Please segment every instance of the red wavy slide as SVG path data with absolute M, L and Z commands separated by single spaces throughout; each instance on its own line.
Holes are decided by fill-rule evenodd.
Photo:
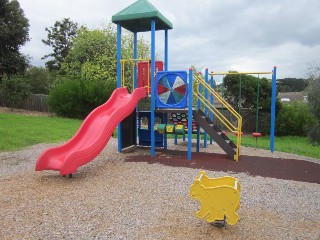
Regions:
M 135 89 L 130 95 L 126 88 L 119 88 L 114 91 L 107 102 L 93 110 L 85 119 L 76 133 L 69 141 L 62 145 L 45 150 L 39 157 L 36 164 L 36 171 L 51 170 L 60 171 L 60 175 L 64 175 L 71 174 L 77 171 L 78 168 L 94 159 L 103 149 L 108 142 L 116 126 L 126 117 L 132 113 L 141 98 L 146 97 L 146 92 L 144 87 Z

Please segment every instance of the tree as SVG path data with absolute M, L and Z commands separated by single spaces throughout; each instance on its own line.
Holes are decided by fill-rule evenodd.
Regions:
M 109 29 L 101 30 L 89 30 L 83 27 L 79 32 L 77 37 L 74 40 L 74 46 L 62 65 L 60 72 L 59 71 L 60 76 L 66 76 L 71 79 L 97 80 L 110 81 L 115 81 L 116 71 L 116 36 L 114 32 Z
M 2 81 L 0 85 L 1 87 L 1 91 L 5 99 L 8 101 L 12 108 L 16 106 L 16 104 L 20 102 L 29 96 L 31 92 L 30 91 L 30 86 L 25 80 L 23 76 L 18 75 L 14 75 L 10 77 L 4 76 Z
M 34 67 L 29 68 L 26 73 L 25 76 L 26 81 L 30 84 L 31 89 L 30 89 L 33 94 L 48 94 L 49 90 L 49 72 L 45 69 L 46 68 L 33 66 Z
M 116 87 L 116 79 L 117 74 L 116 67 L 116 29 L 109 24 L 105 29 L 99 29 L 91 30 L 84 28 L 80 29 L 77 36 L 74 40 L 73 46 L 65 60 L 62 64 L 58 75 L 49 94 L 49 105 L 58 115 L 71 117 L 82 118 L 86 116 L 94 108 L 103 103 L 108 99 L 112 92 Z M 127 59 L 132 59 L 133 53 L 132 44 L 133 40 L 133 36 L 124 31 L 122 35 L 122 58 Z M 138 39 L 138 58 L 145 58 L 149 57 L 150 47 L 143 39 Z M 132 74 L 132 71 L 126 70 L 125 74 Z
M 69 18 L 65 18 L 60 21 L 56 21 L 53 27 L 45 28 L 48 33 L 47 40 L 41 39 L 44 44 L 53 48 L 53 53 L 44 56 L 42 59 L 46 59 L 47 58 L 52 57 L 53 59 L 46 62 L 46 67 L 50 70 L 59 70 L 61 66 L 72 47 L 74 38 L 77 36 L 78 24 L 73 22 Z
M 317 65 L 310 67 L 309 72 L 309 87 L 307 88 L 308 98 L 308 102 L 310 106 L 310 108 L 312 112 L 317 118 L 320 122 L 320 63 L 317 67 Z
M 283 79 L 278 79 L 277 81 L 279 85 L 278 87 L 278 91 L 281 92 L 299 92 L 304 90 L 307 86 L 308 82 L 306 79 L 298 78 L 285 78 Z
M 311 111 L 317 119 L 317 122 L 311 126 L 310 127 L 308 136 L 310 141 L 314 144 L 320 144 L 320 64 L 315 64 L 309 67 L 309 85 L 307 89 L 308 95 L 308 102 Z
M 308 131 L 308 126 L 311 124 L 315 124 L 315 119 L 314 115 L 310 113 L 310 110 L 307 104 L 303 102 L 294 101 L 293 103 L 289 104 L 284 104 L 276 119 L 276 131 L 277 135 L 282 135 L 282 136 L 286 135 L 297 136 L 306 136 Z
M 240 108 L 245 108 L 252 112 L 256 111 L 257 97 L 258 80 L 260 85 L 259 90 L 259 100 L 258 98 L 259 109 L 262 111 L 270 111 L 271 97 L 271 83 L 265 78 L 259 78 L 254 76 L 248 75 L 226 75 L 224 78 L 224 86 L 225 90 L 224 92 L 224 96 L 229 103 L 236 109 Z M 241 99 L 239 99 L 240 91 L 240 76 L 241 78 Z
M 74 44 L 72 49 L 69 53 L 61 67 L 60 76 L 68 76 L 68 78 L 80 79 L 98 81 L 107 81 L 116 82 L 116 31 L 110 24 L 104 29 L 89 30 L 85 28 L 80 29 L 78 35 L 74 40 Z M 133 36 L 126 32 L 124 32 L 122 42 L 122 59 L 131 59 L 133 55 Z M 138 39 L 138 58 L 149 58 L 150 46 L 142 39 Z M 132 73 L 132 71 L 126 71 L 125 74 L 127 75 Z
M 8 0 L 0 0 L 0 66 L 0 81 L 5 74 L 9 76 L 17 73 L 22 74 L 24 73 L 28 65 L 28 57 L 27 57 L 20 53 L 20 47 L 24 45 L 29 39 L 29 22 L 20 6 L 19 2 L 15 0 L 10 1 Z

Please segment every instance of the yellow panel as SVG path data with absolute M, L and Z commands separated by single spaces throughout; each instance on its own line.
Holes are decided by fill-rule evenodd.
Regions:
M 166 126 L 166 133 L 174 133 L 174 125 L 168 124 Z

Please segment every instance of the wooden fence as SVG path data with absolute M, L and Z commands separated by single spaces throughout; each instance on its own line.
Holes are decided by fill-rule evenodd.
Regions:
M 47 103 L 48 95 L 38 94 L 32 94 L 26 99 L 13 105 L 7 101 L 6 100 L 4 96 L 0 93 L 0 106 L 4 107 L 13 108 L 23 109 L 25 110 L 43 112 L 48 112 L 49 114 L 50 110 L 49 107 Z

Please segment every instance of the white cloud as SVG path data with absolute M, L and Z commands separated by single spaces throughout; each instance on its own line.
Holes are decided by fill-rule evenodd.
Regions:
M 169 68 L 174 69 L 188 69 L 192 64 L 201 69 L 206 66 L 216 71 L 227 71 L 231 69 L 242 71 L 270 71 L 274 65 L 278 65 L 278 77 L 305 77 L 308 64 L 319 58 L 320 46 L 320 18 L 318 12 L 320 8 L 320 0 L 299 0 L 295 1 L 289 0 L 258 0 L 254 1 L 246 0 L 201 0 L 197 1 L 191 0 L 149 0 L 157 9 L 173 23 L 174 29 L 169 31 Z M 134 0 L 121 0 L 117 1 L 99 0 L 86 1 L 82 0 L 57 0 L 53 1 L 31 0 L 19 0 L 20 4 L 30 22 L 30 35 L 32 39 L 22 50 L 33 57 L 32 63 L 36 65 L 43 64 L 41 57 L 51 51 L 41 41 L 46 35 L 45 28 L 53 25 L 55 21 L 68 17 L 73 21 L 92 27 L 97 27 L 110 22 L 113 15 L 134 2 Z M 163 54 L 163 33 L 157 33 L 157 48 L 160 54 Z M 145 38 L 149 38 L 150 34 L 144 34 Z

